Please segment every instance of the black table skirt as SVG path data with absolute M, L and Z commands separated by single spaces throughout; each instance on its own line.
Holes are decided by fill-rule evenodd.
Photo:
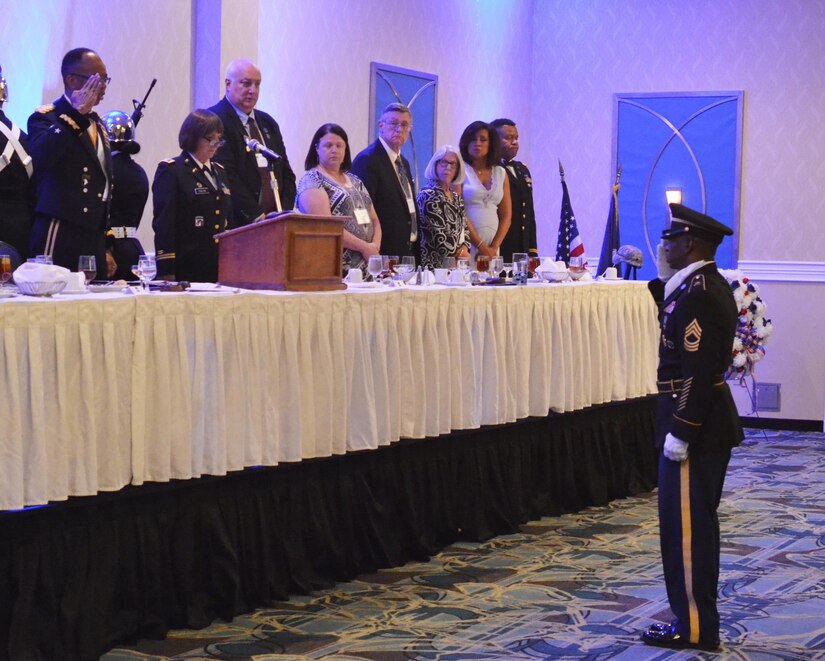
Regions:
M 162 637 L 169 628 L 200 628 L 217 618 L 227 619 L 297 593 L 304 593 L 381 568 L 425 559 L 450 543 L 462 540 L 478 541 L 517 530 L 519 524 L 544 516 L 572 512 L 654 488 L 657 466 L 654 447 L 654 397 L 417 441 L 403 441 L 382 449 L 267 468 L 250 469 L 226 476 L 131 487 L 116 492 L 0 515 L 0 659 L 95 659 L 113 646 L 142 637 Z

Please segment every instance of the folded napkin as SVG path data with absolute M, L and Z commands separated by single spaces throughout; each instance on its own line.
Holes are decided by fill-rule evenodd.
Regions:
M 421 274 L 421 285 L 432 285 L 436 283 L 436 279 L 434 273 L 428 269 L 422 269 Z
M 70 271 L 67 269 L 59 266 L 30 262 L 25 262 L 18 267 L 14 272 L 13 276 L 16 283 L 50 283 L 67 282 L 69 277 Z
M 536 269 L 536 271 L 541 272 L 547 271 L 550 272 L 563 272 L 567 270 L 566 264 L 562 261 L 555 262 L 549 258 L 545 258 L 541 263 Z

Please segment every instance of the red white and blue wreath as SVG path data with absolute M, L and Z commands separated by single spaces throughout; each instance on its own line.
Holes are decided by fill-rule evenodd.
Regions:
M 756 364 L 765 356 L 765 345 L 773 330 L 773 325 L 770 319 L 766 318 L 767 307 L 759 294 L 759 287 L 738 270 L 719 270 L 729 283 L 739 311 L 738 324 L 732 350 L 733 361 L 725 378 L 742 378 L 753 375 Z

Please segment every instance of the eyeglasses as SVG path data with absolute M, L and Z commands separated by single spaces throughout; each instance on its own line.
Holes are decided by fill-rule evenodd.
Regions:
M 207 141 L 209 147 L 214 148 L 219 148 L 226 144 L 226 140 L 221 138 L 209 140 L 208 138 L 202 138 Z
M 83 79 L 87 79 L 91 77 L 91 75 L 87 75 L 74 72 L 71 72 L 67 75 L 72 75 Z M 108 85 L 111 81 L 111 77 L 107 76 L 101 78 L 101 81 Z
M 437 160 L 437 164 L 445 168 L 450 169 L 458 169 L 458 163 L 450 161 L 441 160 Z
M 385 122 L 385 124 L 393 130 L 397 130 L 399 129 L 405 132 L 411 130 L 412 126 L 411 122 L 399 122 L 395 120 Z

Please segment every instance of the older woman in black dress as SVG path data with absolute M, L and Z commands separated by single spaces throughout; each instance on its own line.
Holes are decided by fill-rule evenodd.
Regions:
M 420 215 L 421 262 L 424 267 L 437 268 L 442 266 L 446 257 L 469 257 L 469 235 L 464 201 L 460 192 L 456 192 L 452 187 L 459 187 L 465 180 L 465 170 L 459 149 L 450 145 L 444 145 L 436 151 L 426 167 L 425 175 L 429 180 L 428 185 L 420 190 L 417 199 Z

